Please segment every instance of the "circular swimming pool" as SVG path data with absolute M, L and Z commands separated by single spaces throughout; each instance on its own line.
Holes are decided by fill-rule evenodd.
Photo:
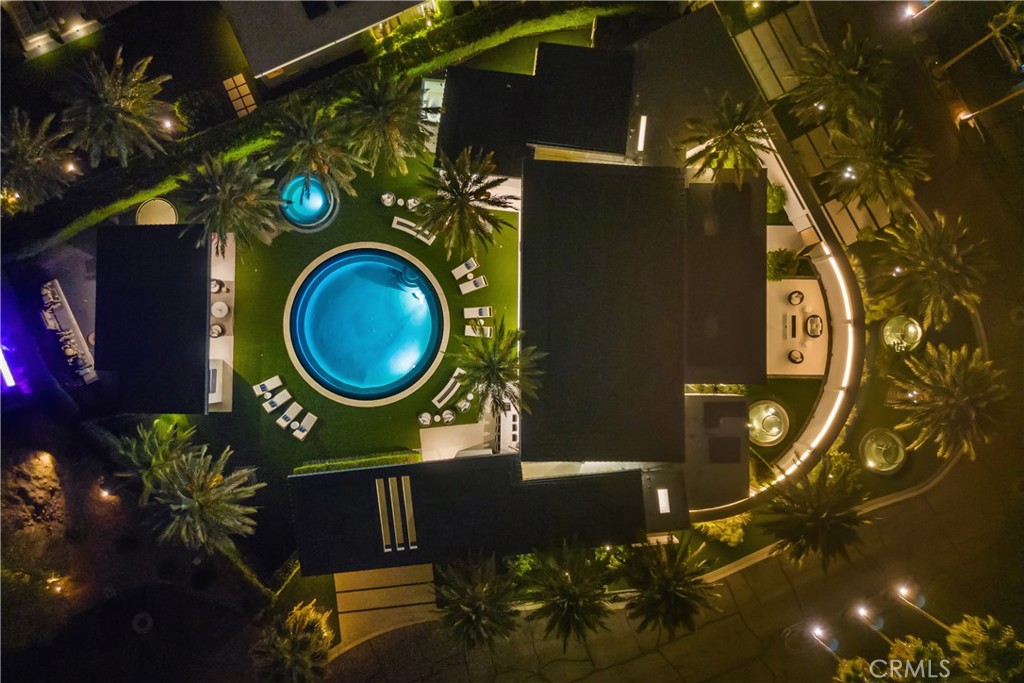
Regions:
M 285 313 L 285 329 L 290 355 L 302 375 L 321 393 L 340 402 L 355 405 L 380 405 L 398 400 L 415 390 L 435 370 L 447 341 L 446 304 L 435 279 L 421 263 L 407 253 L 383 244 L 361 243 L 337 248 L 315 260 L 294 284 Z
M 298 230 L 304 232 L 315 232 L 325 228 L 333 219 L 337 211 L 337 193 L 332 186 L 315 177 L 311 177 L 308 191 L 304 186 L 304 176 L 299 176 L 284 181 L 281 186 L 281 198 L 284 203 L 280 208 L 282 216 Z

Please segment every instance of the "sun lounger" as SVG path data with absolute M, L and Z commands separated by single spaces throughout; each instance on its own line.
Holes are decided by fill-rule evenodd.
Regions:
M 436 237 L 435 235 L 428 235 L 421 231 L 418 225 L 412 221 L 399 216 L 394 216 L 392 223 L 392 228 L 402 231 L 420 240 L 429 246 L 433 243 Z
M 303 442 L 309 432 L 317 421 L 317 416 L 308 411 L 305 417 L 297 428 L 292 431 L 292 435 L 297 439 Z
M 270 413 L 276 410 L 292 398 L 287 388 L 280 392 L 268 401 L 264 402 L 263 407 L 266 412 Z
M 453 399 L 461 387 L 462 383 L 457 380 L 459 376 L 465 374 L 465 371 L 458 367 L 449 381 L 437 396 L 432 399 L 433 404 L 439 409 Z
M 486 276 L 480 276 L 470 281 L 464 282 L 459 285 L 460 290 L 464 295 L 476 290 L 481 289 L 488 286 L 488 282 Z
M 287 429 L 292 422 L 296 421 L 303 409 L 301 405 L 294 401 L 291 405 L 286 408 L 282 414 L 276 421 L 277 425 L 283 429 Z
M 276 375 L 260 383 L 253 386 L 254 394 L 259 395 L 267 393 L 281 386 L 282 386 L 282 381 L 279 375 Z
M 464 308 L 464 318 L 468 320 L 475 319 L 489 318 L 493 317 L 493 306 L 485 306 L 483 307 L 470 307 Z
M 491 326 L 473 325 L 465 325 L 464 332 L 465 336 L 470 337 L 480 337 L 491 338 L 493 335 L 493 329 Z
M 451 271 L 453 277 L 457 280 L 464 278 L 467 274 L 480 267 L 476 259 L 471 257 Z

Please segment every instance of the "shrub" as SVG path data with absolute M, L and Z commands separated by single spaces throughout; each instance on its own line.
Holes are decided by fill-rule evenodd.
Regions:
M 388 452 L 372 454 L 350 458 L 341 458 L 313 461 L 308 462 L 295 468 L 293 474 L 299 475 L 356 469 L 415 463 L 422 461 L 422 454 L 409 450 Z
M 189 131 L 196 133 L 228 120 L 228 113 L 223 97 L 219 97 L 207 90 L 194 90 L 184 94 L 175 101 L 174 106 L 175 114 L 179 120 Z
M 796 274 L 799 263 L 797 253 L 789 249 L 781 248 L 767 253 L 767 279 L 770 281 L 778 281 Z
M 734 516 L 714 521 L 694 523 L 694 527 L 709 538 L 722 542 L 731 547 L 736 547 L 742 543 L 744 539 L 746 525 L 750 522 L 752 517 L 750 512 L 744 512 Z
M 777 214 L 784 211 L 786 202 L 788 198 L 788 194 L 784 186 L 773 183 L 769 183 L 767 190 L 767 211 L 768 215 Z

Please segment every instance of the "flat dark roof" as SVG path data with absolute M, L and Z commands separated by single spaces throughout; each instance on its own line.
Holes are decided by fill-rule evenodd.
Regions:
M 685 329 L 686 343 L 686 382 L 691 383 L 720 383 L 763 384 L 767 381 L 766 360 L 766 181 L 764 172 L 757 178 L 748 177 L 738 189 L 724 171 L 718 183 L 691 183 L 687 189 L 685 256 L 687 317 Z
M 447 70 L 441 119 L 438 131 L 437 150 L 454 159 L 467 147 L 492 153 L 498 175 L 520 177 L 522 160 L 527 152 L 524 127 L 526 123 L 532 76 L 459 67 L 452 67 Z
M 686 396 L 687 424 L 686 443 L 687 457 L 684 466 L 686 495 L 690 508 L 697 509 L 716 507 L 744 499 L 749 495 L 749 437 L 747 400 L 745 396 L 704 394 Z M 708 420 L 708 415 L 719 417 L 713 421 Z
M 542 43 L 537 47 L 535 72 L 533 76 L 459 67 L 448 68 L 436 149 L 454 159 L 467 146 L 493 153 L 498 175 L 520 177 L 522 160 L 529 156 L 528 144 L 536 144 L 589 151 L 624 154 L 626 150 L 632 89 L 633 63 L 630 53 Z
M 712 114 L 713 103 L 725 90 L 730 93 L 734 101 L 742 101 L 756 95 L 758 90 L 714 7 L 708 6 L 688 14 L 639 40 L 633 45 L 635 106 L 638 112 L 648 116 L 644 152 L 646 162 L 655 165 L 676 165 L 679 161 L 677 146 L 688 133 L 684 125 L 687 118 L 702 118 Z
M 103 379 L 116 385 L 112 393 L 119 408 L 129 412 L 201 414 L 206 412 L 208 393 L 208 358 L 210 303 L 210 246 L 195 247 L 195 226 L 132 226 L 109 225 L 97 228 L 96 338 L 95 357 L 97 370 L 112 373 Z
M 541 363 L 543 385 L 529 415 L 523 415 L 521 452 L 524 460 L 616 461 L 682 461 L 684 448 L 684 291 L 683 176 L 680 169 L 528 160 L 524 163 L 522 212 L 520 218 L 521 252 L 520 306 L 525 342 L 549 354 Z
M 288 479 L 299 557 L 304 575 L 311 575 L 430 563 L 445 563 L 478 551 L 502 556 L 528 552 L 575 538 L 587 546 L 630 543 L 642 538 L 645 521 L 640 470 L 636 470 L 521 482 L 519 459 L 515 454 L 460 458 L 407 465 L 292 476 Z M 379 489 L 388 530 L 387 535 L 382 528 Z M 396 529 L 401 528 L 403 541 L 398 543 Z
M 619 154 L 626 153 L 633 78 L 633 60 L 630 53 L 556 44 L 542 43 L 537 47 L 533 104 L 529 141 L 540 144 Z

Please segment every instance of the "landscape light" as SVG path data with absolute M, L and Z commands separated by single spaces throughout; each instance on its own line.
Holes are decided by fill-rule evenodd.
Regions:
M 812 629 L 812 633 L 815 638 L 820 638 L 824 636 L 824 630 L 819 626 L 814 626 Z
M 908 17 L 912 18 L 916 13 L 912 5 L 908 4 L 905 9 L 905 16 Z
M 905 585 L 901 585 L 897 587 L 897 591 L 900 597 L 906 598 L 909 593 L 909 588 Z
M 20 194 L 18 192 L 14 192 L 14 195 L 13 195 L 15 199 L 19 199 L 20 198 Z
M 75 164 L 72 162 L 68 162 L 66 166 L 66 168 L 67 172 L 72 173 L 70 172 L 75 172 L 76 168 Z
M 816 109 L 820 111 L 825 111 L 825 106 L 821 103 L 819 102 L 815 104 Z
M 172 122 L 168 119 L 164 119 L 162 122 L 163 127 L 168 130 L 172 128 Z
M 862 606 L 858 606 L 856 611 L 858 615 L 863 619 L 867 619 L 869 617 L 869 613 L 866 607 Z

